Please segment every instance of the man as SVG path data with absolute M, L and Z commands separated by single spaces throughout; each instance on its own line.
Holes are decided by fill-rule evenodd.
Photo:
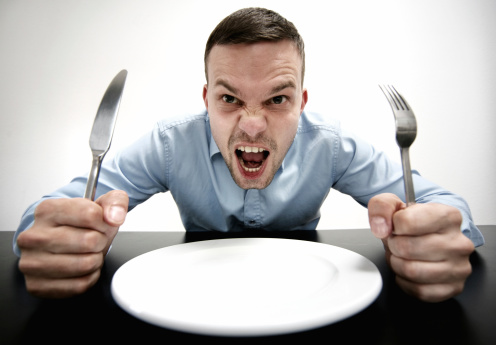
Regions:
M 202 90 L 206 113 L 174 121 L 158 123 L 154 130 L 104 164 L 100 176 L 96 202 L 79 198 L 84 192 L 86 177 L 80 177 L 29 208 L 22 220 L 14 241 L 14 250 L 20 255 L 19 268 L 25 274 L 27 289 L 37 296 L 62 297 L 83 293 L 97 281 L 106 254 L 127 212 L 156 193 L 170 191 L 178 206 L 185 228 L 189 231 L 215 230 L 222 231 L 247 231 L 260 228 L 270 230 L 315 229 L 320 217 L 319 210 L 331 187 L 346 193 L 368 208 L 372 233 L 383 241 L 388 262 L 397 275 L 397 282 L 404 291 L 426 301 L 442 301 L 460 293 L 471 270 L 469 256 L 484 240 L 473 223 L 468 206 L 460 197 L 446 191 L 415 174 L 414 179 L 418 204 L 407 208 L 400 197 L 404 197 L 401 167 L 389 161 L 384 155 L 340 128 L 338 123 L 304 111 L 309 92 L 303 88 L 305 55 L 303 42 L 294 25 L 272 11 L 256 8 L 237 11 L 223 20 L 211 34 L 205 50 L 205 68 L 207 83 Z

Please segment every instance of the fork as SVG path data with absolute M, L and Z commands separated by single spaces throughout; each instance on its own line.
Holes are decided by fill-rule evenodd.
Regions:
M 403 172 L 405 194 L 407 206 L 415 204 L 415 196 L 409 156 L 409 149 L 416 137 L 417 131 L 417 125 L 415 116 L 411 108 L 407 102 L 395 88 L 391 85 L 379 85 L 379 86 L 386 97 L 391 107 L 395 117 L 396 131 L 396 140 L 400 149 Z

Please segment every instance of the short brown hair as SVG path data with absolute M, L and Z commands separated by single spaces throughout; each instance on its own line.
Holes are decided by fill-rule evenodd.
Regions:
M 305 63 L 304 42 L 293 23 L 289 21 L 274 11 L 262 8 L 245 8 L 235 12 L 223 19 L 212 32 L 206 44 L 204 59 L 206 79 L 208 83 L 207 64 L 208 59 L 211 49 L 216 45 L 225 45 L 247 43 L 253 43 L 267 41 L 279 41 L 287 39 L 294 43 L 299 53 L 302 60 L 302 84 L 304 79 Z

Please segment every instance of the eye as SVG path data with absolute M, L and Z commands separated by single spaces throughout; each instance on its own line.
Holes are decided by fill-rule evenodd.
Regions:
M 222 98 L 224 102 L 231 104 L 239 104 L 239 100 L 235 97 L 230 95 L 223 95 Z
M 270 101 L 270 103 L 275 104 L 281 104 L 287 101 L 287 97 L 285 96 L 280 95 L 280 96 L 273 97 Z

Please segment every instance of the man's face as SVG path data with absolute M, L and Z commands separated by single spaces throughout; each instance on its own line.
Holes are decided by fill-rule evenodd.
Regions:
M 263 189 L 269 185 L 280 166 L 295 136 L 299 119 L 307 100 L 307 91 L 301 88 L 301 77 L 302 62 L 297 50 L 292 42 L 284 40 L 277 42 L 263 42 L 251 44 L 217 45 L 212 48 L 207 62 L 208 84 L 204 86 L 203 93 L 204 102 L 210 117 L 212 135 L 228 167 L 235 182 L 243 189 Z

